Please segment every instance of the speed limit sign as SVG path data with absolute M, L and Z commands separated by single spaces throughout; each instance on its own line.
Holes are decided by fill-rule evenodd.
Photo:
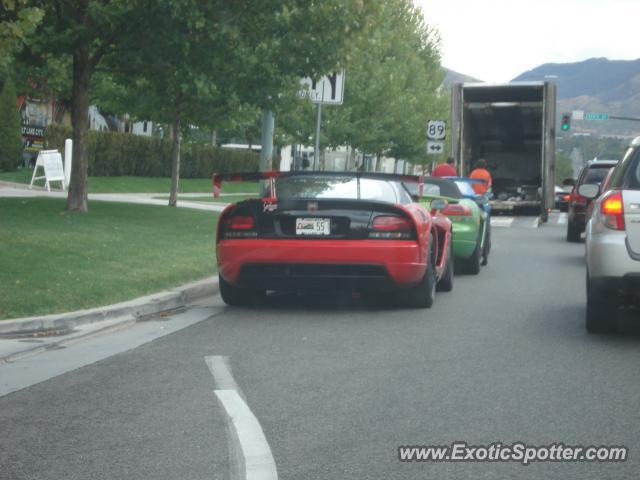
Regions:
M 445 139 L 446 135 L 446 122 L 442 120 L 429 120 L 427 124 L 427 138 L 433 140 L 441 140 Z

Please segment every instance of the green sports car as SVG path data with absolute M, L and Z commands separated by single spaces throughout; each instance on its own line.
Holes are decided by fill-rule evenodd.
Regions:
M 461 179 L 450 179 L 426 176 L 424 180 L 423 194 L 419 202 L 427 205 L 435 198 L 443 198 L 448 204 L 441 212 L 451 220 L 453 225 L 453 250 L 456 270 L 463 273 L 478 274 L 481 266 L 487 264 L 491 246 L 490 233 L 490 222 L 488 209 L 484 207 L 487 201 L 482 197 L 477 196 L 469 183 Z M 411 187 L 414 191 L 416 186 Z

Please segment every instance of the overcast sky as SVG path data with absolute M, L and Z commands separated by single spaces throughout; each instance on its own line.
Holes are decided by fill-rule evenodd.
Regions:
M 545 63 L 560 63 L 580 61 L 594 57 L 628 60 L 640 58 L 640 0 L 417 0 L 413 2 L 421 6 L 428 24 L 437 28 L 442 40 L 442 66 L 490 82 L 506 82 L 523 72 Z

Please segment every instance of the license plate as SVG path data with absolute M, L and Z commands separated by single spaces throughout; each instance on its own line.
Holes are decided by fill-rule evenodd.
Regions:
M 330 219 L 326 218 L 296 218 L 296 235 L 330 235 Z

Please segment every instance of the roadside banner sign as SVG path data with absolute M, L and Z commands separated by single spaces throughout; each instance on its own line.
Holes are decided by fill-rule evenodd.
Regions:
M 41 150 L 38 155 L 29 188 L 32 188 L 34 180 L 45 179 L 45 185 L 48 191 L 51 191 L 50 182 L 57 181 L 61 182 L 62 190 L 65 191 L 65 177 L 61 153 L 57 150 Z M 44 176 L 35 177 L 39 167 L 44 168 Z

